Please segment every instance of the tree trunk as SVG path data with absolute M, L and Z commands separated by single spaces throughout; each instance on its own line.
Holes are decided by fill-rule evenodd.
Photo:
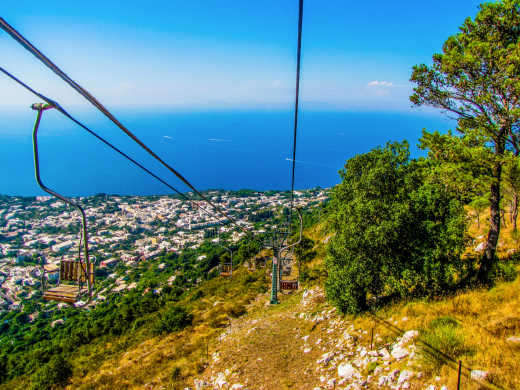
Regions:
M 493 180 L 490 187 L 490 225 L 484 251 L 478 276 L 481 281 L 485 282 L 489 282 L 489 274 L 495 260 L 495 256 L 501 225 L 501 212 L 500 208 L 501 194 L 500 190 L 502 171 L 502 163 L 499 158 L 505 153 L 505 139 L 501 136 L 500 139 L 496 141 L 495 148 L 495 154 L 496 160 L 493 164 L 492 172 L 493 176 Z
M 516 231 L 517 229 L 517 225 L 518 205 L 518 195 L 515 190 L 515 192 L 513 194 L 512 215 L 513 231 Z

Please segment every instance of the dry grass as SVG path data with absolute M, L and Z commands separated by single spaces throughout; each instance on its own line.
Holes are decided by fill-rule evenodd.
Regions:
M 191 378 L 201 373 L 208 364 L 209 352 L 218 339 L 224 328 L 229 326 L 236 318 L 246 313 L 248 306 L 257 297 L 258 286 L 266 284 L 262 270 L 258 270 L 251 282 L 249 272 L 240 267 L 234 274 L 233 279 L 217 278 L 207 282 L 179 304 L 189 308 L 194 317 L 193 325 L 180 332 L 146 339 L 140 343 L 129 346 L 124 353 L 114 354 L 99 366 L 85 374 L 76 371 L 68 388 L 73 389 L 101 389 L 184 388 L 188 382 L 192 384 Z M 74 365 L 79 366 L 81 362 L 76 361 Z M 203 294 L 196 292 L 200 289 Z M 195 295 L 198 299 L 191 299 Z
M 269 299 L 266 294 L 258 302 L 258 306 L 255 312 L 234 325 L 231 334 L 220 343 L 216 345 L 213 351 L 219 354 L 220 360 L 200 376 L 209 381 L 216 372 L 224 372 L 227 368 L 237 380 L 252 389 L 312 389 L 317 383 L 316 373 L 309 368 L 321 353 L 317 350 L 307 354 L 303 354 L 301 348 L 303 344 L 301 337 L 310 332 L 309 325 L 298 319 L 293 315 L 294 299 L 299 299 L 299 295 L 282 299 L 282 305 L 265 307 L 265 302 Z
M 520 297 L 517 293 L 520 289 L 520 279 L 517 278 L 514 282 L 502 283 L 490 290 L 482 289 L 459 293 L 455 296 L 435 301 L 414 301 L 387 307 L 375 313 L 376 317 L 385 321 L 402 330 L 418 329 L 425 340 L 431 340 L 428 335 L 431 322 L 442 317 L 450 317 L 458 323 L 456 332 L 462 339 L 461 353 L 454 359 L 462 361 L 464 368 L 479 369 L 491 372 L 491 382 L 508 389 L 520 389 L 520 349 L 505 340 L 510 336 L 520 334 Z M 353 319 L 356 326 L 367 329 L 374 327 L 376 332 L 384 339 L 395 334 L 381 322 L 367 315 Z M 457 374 L 453 367 L 457 365 L 442 364 L 439 371 L 435 371 L 435 365 L 425 362 L 423 369 L 429 372 L 430 376 L 440 375 L 447 380 L 449 388 L 456 388 Z M 472 383 L 466 381 L 465 388 Z
M 497 253 L 499 257 L 506 257 L 512 253 L 518 251 L 520 248 L 520 219 L 518 222 L 518 232 L 513 232 L 513 224 L 511 221 L 511 216 L 510 212 L 506 212 L 502 220 L 499 240 L 497 248 Z M 471 219 L 469 234 L 472 239 L 472 245 L 467 249 L 470 251 L 478 246 L 477 245 L 485 241 L 489 227 L 489 210 L 487 210 L 480 215 L 480 226 L 478 225 L 475 212 L 468 208 L 468 213 Z
M 337 335 L 325 333 L 323 325 L 313 327 L 296 316 L 302 292 L 283 296 L 279 306 L 267 306 L 268 294 L 252 292 L 244 281 L 248 273 L 245 268 L 239 268 L 231 280 L 218 278 L 204 283 L 202 296 L 183 302 L 195 316 L 193 326 L 179 333 L 148 339 L 105 361 L 99 367 L 95 366 L 87 373 L 76 372 L 69 388 L 98 389 L 182 388 L 193 385 L 193 378 L 210 378 L 214 373 L 228 369 L 233 372 L 238 381 L 254 389 L 310 389 L 319 384 L 319 374 L 312 369 L 323 351 L 316 348 L 306 354 L 302 353 L 302 336 L 309 333 L 311 342 L 320 338 L 333 340 Z M 456 358 L 462 360 L 464 367 L 489 371 L 492 382 L 506 389 L 520 389 L 520 348 L 511 346 L 506 340 L 510 335 L 520 335 L 520 279 L 511 282 L 501 283 L 491 289 L 479 289 L 460 293 L 433 301 L 419 300 L 398 303 L 384 308 L 374 314 L 401 330 L 419 329 L 423 337 L 443 348 L 451 345 Z M 374 328 L 376 347 L 395 340 L 395 333 L 369 315 L 345 318 L 356 327 L 367 331 L 362 342 L 370 345 L 370 330 Z M 425 360 L 416 369 L 425 372 L 423 384 L 432 383 L 438 374 L 450 389 L 456 388 L 457 376 L 453 366 Z M 322 269 L 325 256 L 325 233 L 322 224 L 305 231 L 306 235 L 315 241 L 316 258 L 307 265 Z M 519 247 L 519 241 L 512 233 L 510 223 L 501 232 L 499 254 L 504 255 Z M 456 330 L 440 330 L 433 336 L 432 320 L 448 316 L 457 322 Z M 481 228 L 471 225 L 470 234 L 474 239 L 473 248 L 484 239 L 486 228 L 486 216 L 481 216 Z M 465 378 L 462 389 L 470 389 L 479 387 Z M 210 356 L 219 352 L 220 360 L 215 363 Z M 328 303 L 318 304 L 317 310 L 328 309 Z M 231 327 L 231 335 L 222 339 L 223 332 L 229 332 Z M 124 347 L 106 346 L 113 351 Z M 258 282 L 268 286 L 266 277 Z M 265 276 L 265 268 L 255 271 Z

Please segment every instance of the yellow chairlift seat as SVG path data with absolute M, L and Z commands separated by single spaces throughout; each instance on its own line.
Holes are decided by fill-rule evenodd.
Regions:
M 81 216 L 82 226 L 79 242 L 79 251 L 77 261 L 61 260 L 59 270 L 59 279 L 58 286 L 49 288 L 45 288 L 45 273 L 54 271 L 51 265 L 43 265 L 42 280 L 43 299 L 71 303 L 75 303 L 81 298 L 86 297 L 87 301 L 90 301 L 92 293 L 94 281 L 94 264 L 90 261 L 89 252 L 88 241 L 87 220 L 85 212 L 80 204 L 67 198 L 53 190 L 45 186 L 40 176 L 40 168 L 38 146 L 38 134 L 39 126 L 43 112 L 54 107 L 52 104 L 40 104 L 33 104 L 32 108 L 37 111 L 37 116 L 34 127 L 33 134 L 33 145 L 35 174 L 36 180 L 40 188 L 47 193 L 59 199 L 78 210 Z M 81 261 L 81 257 L 82 247 L 84 254 L 84 261 Z
M 281 257 L 280 262 L 281 267 L 280 282 L 280 290 L 287 290 L 291 291 L 298 290 L 299 286 L 299 278 L 295 277 L 299 272 L 299 267 L 297 267 L 297 270 L 293 268 L 294 257 L 294 253 L 290 252 L 285 255 L 286 256 Z M 291 279 L 284 279 L 284 277 L 292 277 Z M 293 271 L 295 271 L 296 275 L 293 275 Z
M 59 282 L 58 286 L 50 288 L 44 291 L 43 296 L 44 299 L 69 303 L 75 303 L 84 296 L 90 297 L 90 292 L 88 286 L 92 286 L 94 282 L 94 264 L 92 263 L 87 264 L 83 262 L 66 260 L 62 260 L 59 269 Z
M 223 263 L 219 265 L 219 271 L 221 276 L 223 276 L 227 277 L 232 276 L 232 271 L 233 271 L 231 263 Z
M 298 280 L 281 280 L 280 286 L 282 290 L 298 290 L 299 286 Z

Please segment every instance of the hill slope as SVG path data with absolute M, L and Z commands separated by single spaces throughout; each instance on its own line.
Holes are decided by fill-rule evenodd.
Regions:
M 520 299 L 517 293 L 520 287 L 520 279 L 498 283 L 493 289 L 474 289 L 434 300 L 416 300 L 391 304 L 375 312 L 356 316 L 340 315 L 326 300 L 323 292 L 325 244 L 328 240 L 318 224 L 306 230 L 307 244 L 302 272 L 305 282 L 299 292 L 281 295 L 281 305 L 269 306 L 269 264 L 254 270 L 243 265 L 234 271 L 233 278 L 218 277 L 205 281 L 176 297 L 173 292 L 137 297 L 140 306 L 129 306 L 128 310 L 142 310 L 145 315 L 127 312 L 120 319 L 137 318 L 121 327 L 125 331 L 95 338 L 76 348 L 66 355 L 72 371 L 64 387 L 71 389 L 330 389 L 392 388 L 441 390 L 445 386 L 450 389 L 457 386 L 457 362 L 462 360 L 463 388 L 479 388 L 483 385 L 468 378 L 483 379 L 489 388 L 520 389 L 520 362 L 517 357 L 520 352 Z M 1 389 L 25 388 L 34 384 L 32 378 L 22 375 L 1 385 Z M 191 324 L 179 326 L 176 317 L 168 324 L 172 308 L 183 307 L 190 315 Z M 504 254 L 513 249 L 514 239 L 504 238 Z M 83 334 L 97 324 L 90 319 L 81 325 Z M 147 302 L 155 303 L 158 309 L 143 310 Z M 258 257 L 268 257 L 268 252 L 261 252 Z M 35 359 L 42 353 L 34 350 Z
M 462 360 L 462 388 L 481 388 L 480 384 L 468 378 L 485 380 L 489 388 L 520 388 L 519 362 L 520 345 L 515 336 L 520 336 L 519 296 L 520 280 L 500 283 L 492 289 L 471 290 L 432 301 L 418 300 L 390 305 L 374 313 L 355 317 L 338 314 L 326 301 L 319 276 L 298 293 L 282 295 L 280 305 L 269 306 L 268 281 L 264 267 L 252 273 L 242 266 L 231 279 L 218 278 L 202 283 L 183 303 L 194 315 L 194 325 L 180 332 L 145 339 L 123 350 L 87 374 L 76 372 L 69 388 L 92 388 L 121 389 L 125 388 L 174 389 L 306 389 L 411 388 L 457 388 L 457 361 Z M 320 275 L 325 240 L 316 228 L 306 234 L 315 239 L 314 258 L 307 264 L 311 274 Z

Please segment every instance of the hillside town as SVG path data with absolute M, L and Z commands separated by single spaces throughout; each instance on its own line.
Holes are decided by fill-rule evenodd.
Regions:
M 208 228 L 216 228 L 235 242 L 246 234 L 203 202 L 190 202 L 169 196 L 109 196 L 105 194 L 75 199 L 85 208 L 88 222 L 88 239 L 92 260 L 98 269 L 105 269 L 108 276 L 112 278 L 116 291 L 127 287 L 121 279 L 110 271 L 117 266 L 132 267 L 168 252 L 182 253 L 186 248 L 197 249 L 207 237 L 205 233 Z M 40 288 L 42 281 L 57 279 L 60 260 L 77 258 L 81 224 L 79 212 L 49 196 L 27 198 L 2 196 L 0 205 L 0 312 L 20 308 L 22 300 L 30 299 Z M 269 223 L 258 223 L 254 216 L 267 212 L 273 213 L 289 206 L 291 199 L 288 193 L 271 191 L 265 193 L 250 191 L 210 191 L 205 194 L 216 207 L 220 208 L 240 226 L 252 232 L 260 232 L 269 227 Z M 321 202 L 327 198 L 327 192 L 319 189 L 295 192 L 295 206 L 305 208 Z

